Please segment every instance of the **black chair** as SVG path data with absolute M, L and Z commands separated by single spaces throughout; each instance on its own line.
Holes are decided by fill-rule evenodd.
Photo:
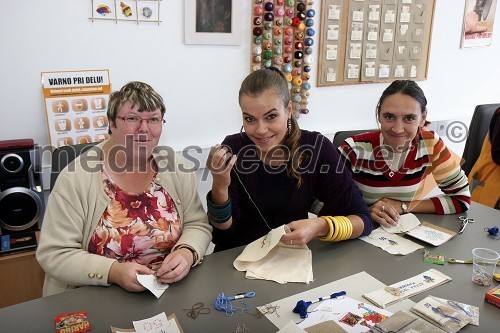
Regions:
M 63 146 L 55 149 L 52 155 L 51 175 L 50 182 L 50 190 L 52 190 L 55 184 L 57 178 L 60 172 L 71 162 L 78 156 L 83 153 L 97 144 L 98 143 L 89 143 L 85 144 L 80 144 L 68 146 Z
M 376 129 L 365 129 L 363 130 L 355 130 L 339 131 L 334 134 L 333 142 L 334 146 L 338 148 L 343 141 L 349 137 L 359 134 L 363 133 L 376 131 Z
M 468 135 L 462 157 L 464 161 L 462 168 L 467 176 L 478 158 L 485 138 L 489 129 L 490 122 L 495 110 L 499 108 L 500 104 L 485 104 L 481 105 L 477 105 L 474 112 L 468 131 Z

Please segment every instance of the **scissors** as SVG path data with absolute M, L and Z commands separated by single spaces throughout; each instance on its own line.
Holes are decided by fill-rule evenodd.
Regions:
M 465 229 L 468 223 L 474 223 L 474 219 L 466 217 L 467 216 L 459 216 L 458 218 L 461 222 L 461 227 L 458 233 L 461 234 Z

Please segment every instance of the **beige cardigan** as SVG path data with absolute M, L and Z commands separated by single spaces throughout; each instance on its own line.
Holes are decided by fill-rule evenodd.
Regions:
M 36 253 L 37 259 L 46 274 L 42 296 L 47 296 L 80 286 L 91 285 L 108 286 L 108 276 L 110 267 L 116 260 L 86 252 L 89 242 L 103 213 L 111 201 L 104 191 L 101 173 L 100 154 L 102 144 L 94 147 L 74 160 L 59 175 L 56 183 L 49 197 L 43 222 L 39 245 Z M 211 240 L 211 227 L 196 190 L 196 178 L 194 172 L 184 165 L 184 161 L 170 149 L 156 148 L 154 157 L 159 169 L 156 181 L 165 188 L 176 204 L 182 226 L 182 234 L 176 245 L 186 244 L 192 247 L 198 254 L 198 263 L 202 259 Z

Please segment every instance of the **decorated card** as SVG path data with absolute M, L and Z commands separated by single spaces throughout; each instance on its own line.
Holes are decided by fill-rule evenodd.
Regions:
M 437 246 L 441 245 L 449 240 L 456 235 L 456 232 L 447 229 L 427 222 L 423 222 L 422 224 L 407 232 L 406 234 L 415 238 L 419 239 L 432 245 Z

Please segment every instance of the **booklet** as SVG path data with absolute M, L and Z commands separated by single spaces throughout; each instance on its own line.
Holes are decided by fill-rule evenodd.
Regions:
M 427 222 L 422 222 L 420 225 L 406 232 L 406 235 L 413 237 L 428 243 L 432 245 L 437 246 L 442 245 L 456 235 L 456 232 L 447 229 Z

